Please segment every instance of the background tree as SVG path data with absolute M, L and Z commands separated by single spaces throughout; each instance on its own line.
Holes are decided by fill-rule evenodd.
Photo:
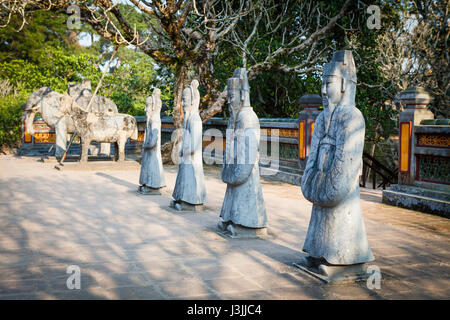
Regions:
M 31 13 L 27 18 L 27 23 L 21 31 L 17 31 L 22 24 L 21 16 L 12 16 L 8 25 L 1 29 L 0 38 L 0 146 L 7 147 L 16 145 L 20 139 L 20 131 L 21 107 L 30 93 L 44 86 L 48 86 L 61 93 L 66 92 L 68 83 L 77 82 L 87 78 L 91 79 L 95 87 L 98 82 L 103 69 L 111 54 L 112 48 L 110 42 L 92 34 L 96 32 L 88 25 L 84 25 L 78 30 L 68 30 L 66 24 L 67 14 L 48 11 L 39 10 Z M 156 79 L 154 61 L 148 56 L 131 48 L 121 47 L 104 81 L 99 94 L 110 97 L 117 105 L 121 112 L 137 115 L 143 115 L 145 98 L 153 86 L 170 86 L 171 75 Z M 171 103 L 171 95 L 161 97 Z M 90 44 L 86 44 L 82 37 L 91 39 Z
M 340 1 L 333 7 L 329 17 L 320 12 L 326 2 L 296 1 L 255 0 L 251 1 L 238 0 L 232 1 L 210 0 L 146 1 L 128 0 L 142 13 L 142 17 L 146 22 L 142 29 L 130 11 L 129 6 L 106 0 L 80 1 L 72 1 L 79 6 L 82 20 L 90 25 L 99 35 L 115 44 L 132 45 L 151 57 L 154 61 L 171 69 L 174 75 L 173 98 L 173 116 L 176 127 L 180 129 L 182 122 L 181 92 L 192 76 L 198 77 L 206 95 L 202 98 L 201 113 L 203 121 L 221 111 L 225 101 L 226 93 L 223 86 L 215 76 L 215 61 L 221 49 L 231 41 L 237 44 L 241 42 L 243 64 L 248 67 L 249 79 L 254 79 L 257 75 L 272 69 L 304 73 L 315 70 L 323 52 L 315 50 L 317 42 L 346 14 L 352 0 Z M 9 6 L 3 15 L 5 20 L 18 13 L 26 22 L 28 13 L 34 10 L 42 9 L 65 13 L 71 2 L 66 0 L 38 1 L 8 1 Z M 248 49 L 264 35 L 257 28 L 266 29 L 268 43 L 259 55 L 257 52 L 250 53 Z M 282 60 L 298 53 L 307 50 L 302 59 L 291 59 L 290 64 Z M 245 19 L 253 19 L 254 27 L 249 29 Z M 300 14 L 299 18 L 286 12 Z M 312 16 L 317 17 L 313 22 Z
M 371 1 L 381 8 L 381 29 L 367 28 L 367 5 L 364 1 L 260 0 L 177 0 L 168 1 L 146 0 L 130 0 L 123 2 L 103 0 L 53 0 L 41 1 L 3 1 L 0 15 L 0 24 L 23 32 L 32 26 L 34 13 L 69 17 L 68 6 L 74 3 L 80 7 L 82 28 L 67 36 L 63 29 L 53 28 L 51 23 L 45 28 L 59 30 L 60 40 L 58 46 L 67 51 L 66 56 L 85 54 L 92 56 L 91 63 L 97 70 L 91 73 L 94 82 L 116 44 L 122 45 L 105 79 L 101 93 L 110 97 L 118 104 L 120 111 L 142 115 L 144 98 L 154 86 L 163 87 L 163 102 L 170 107 L 176 127 L 180 127 L 182 121 L 181 102 L 181 89 L 194 78 L 199 78 L 201 85 L 201 116 L 204 121 L 217 114 L 227 116 L 223 106 L 226 99 L 226 80 L 235 68 L 245 66 L 249 75 L 253 106 L 260 117 L 296 117 L 300 110 L 297 104 L 298 97 L 306 93 L 320 93 L 322 65 L 331 58 L 333 50 L 348 49 L 353 51 L 358 71 L 357 107 L 362 111 L 366 120 L 366 138 L 368 150 L 373 153 L 379 143 L 395 133 L 398 110 L 395 104 L 395 95 L 407 85 L 419 84 L 428 88 L 438 97 L 434 100 L 433 111 L 445 116 L 448 104 L 448 0 L 440 1 L 427 0 Z M 86 76 L 83 69 L 64 78 L 64 72 L 55 72 L 45 59 L 36 64 L 44 73 L 45 65 L 64 82 Z M 65 39 L 80 39 L 84 35 L 91 39 L 90 47 L 80 46 Z M 45 42 L 50 45 L 50 56 L 54 56 L 54 43 L 59 42 L 48 32 Z M 11 41 L 5 40 L 2 45 L 7 56 Z M 407 27 L 411 20 L 421 27 Z
M 41 55 L 49 47 L 64 47 L 75 46 L 78 44 L 76 35 L 74 36 L 67 28 L 66 24 L 67 16 L 63 14 L 59 14 L 54 12 L 41 10 L 29 15 L 27 21 L 27 25 L 20 32 L 16 31 L 21 27 L 23 20 L 17 17 L 11 17 L 8 25 L 4 28 L 0 29 L 0 62 L 9 61 L 16 59 L 25 60 L 35 64 L 38 63 Z M 4 13 L 3 9 L 0 9 L 0 16 Z
M 425 87 L 432 93 L 434 99 L 429 108 L 438 116 L 450 118 L 449 99 L 449 81 L 450 73 L 448 40 L 450 32 L 449 23 L 449 14 L 450 6 L 448 0 L 435 1 L 431 0 L 416 0 L 412 1 L 406 1 L 398 8 L 400 17 L 397 23 L 391 25 L 378 35 L 375 60 L 380 66 L 379 70 L 384 79 L 378 84 L 386 93 L 399 92 L 413 85 Z

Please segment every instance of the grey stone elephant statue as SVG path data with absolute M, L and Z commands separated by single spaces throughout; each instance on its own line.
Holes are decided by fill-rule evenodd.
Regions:
M 70 83 L 68 86 L 68 93 L 81 107 L 85 109 L 89 107 L 89 111 L 91 111 L 98 115 L 106 114 L 110 115 L 118 113 L 118 109 L 115 103 L 111 100 L 105 97 L 97 95 L 93 96 L 91 86 L 91 82 L 88 78 L 79 83 Z M 110 143 L 100 143 L 100 150 L 95 149 L 90 151 L 94 154 L 98 153 L 106 155 L 110 154 Z M 91 105 L 89 106 L 90 101 Z
M 26 121 L 26 130 L 29 134 L 34 135 L 34 130 L 33 123 L 35 115 L 39 113 L 44 121 L 50 128 L 54 129 L 56 134 L 55 155 L 57 158 L 61 158 L 65 152 L 67 147 L 67 134 L 75 132 L 75 127 L 72 119 L 68 115 L 61 112 L 60 100 L 63 95 L 57 92 L 52 90 L 48 87 L 43 87 L 31 94 L 26 102 L 23 106 L 23 115 Z M 76 100 L 79 105 L 86 108 L 92 96 L 91 88 L 89 80 L 85 80 L 81 83 L 69 84 L 68 89 L 69 94 Z M 118 113 L 117 106 L 110 99 L 96 95 L 92 101 L 90 109 L 95 113 L 100 114 L 114 114 Z M 109 144 L 102 144 L 100 153 L 109 154 Z
M 129 138 L 136 140 L 138 139 L 138 132 L 136 119 L 131 115 L 116 113 L 118 114 L 111 114 L 103 113 L 99 116 L 94 113 L 82 108 L 70 95 L 66 94 L 60 98 L 61 111 L 64 115 L 72 119 L 76 130 L 80 137 L 82 146 L 81 151 L 81 162 L 87 162 L 89 144 L 93 141 L 112 143 L 117 143 L 116 153 L 118 153 L 118 161 L 123 161 L 125 158 L 125 144 Z

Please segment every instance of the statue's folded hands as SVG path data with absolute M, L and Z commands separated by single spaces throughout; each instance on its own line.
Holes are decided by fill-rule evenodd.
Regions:
M 223 170 L 222 175 L 222 181 L 229 184 L 236 186 L 240 185 L 246 182 L 249 178 L 252 172 L 254 165 L 250 164 L 234 164 L 230 165 L 226 165 L 228 166 Z
M 144 142 L 143 148 L 148 150 L 151 149 L 155 148 L 155 147 L 157 144 L 159 136 L 159 131 L 158 129 L 154 129 L 149 133 L 150 135 L 148 140 L 145 144 Z
M 202 136 L 202 125 L 201 120 L 199 116 L 193 113 L 190 118 L 189 126 L 186 130 L 185 134 L 183 138 L 183 145 L 180 151 L 180 156 L 187 155 L 192 155 L 201 148 L 202 139 L 197 139 L 197 137 Z

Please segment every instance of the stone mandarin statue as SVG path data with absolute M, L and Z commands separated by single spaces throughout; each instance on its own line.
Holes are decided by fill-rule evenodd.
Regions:
M 160 97 L 161 89 L 155 88 L 151 96 L 146 99 L 146 111 L 147 119 L 144 143 L 142 147 L 142 158 L 138 192 L 144 194 L 161 194 L 159 189 L 165 186 L 165 180 L 161 154 L 161 124 L 160 113 L 162 105 Z
M 235 70 L 232 78 L 228 79 L 227 87 L 230 118 L 227 129 L 226 150 L 222 171 L 222 181 L 228 184 L 220 215 L 222 219 L 218 225 L 220 230 L 229 232 L 234 237 L 256 237 L 265 235 L 267 231 L 267 216 L 260 182 L 259 169 L 259 152 L 260 130 L 259 119 L 250 105 L 249 86 L 246 71 L 243 67 Z
M 171 202 L 171 206 L 179 211 L 192 211 L 201 210 L 202 205 L 206 202 L 206 190 L 204 180 L 202 153 L 202 122 L 199 113 L 200 94 L 197 88 L 199 84 L 197 80 L 193 80 L 190 85 L 185 88 L 182 93 L 182 100 L 184 115 L 179 167 L 174 190 L 172 195 L 174 199 Z
M 356 69 L 351 51 L 336 51 L 333 56 L 332 62 L 324 65 L 322 92 L 324 110 L 317 118 L 313 133 L 310 153 L 302 179 L 302 191 L 305 198 L 313 203 L 309 227 L 303 249 L 308 255 L 300 263 L 305 266 L 326 275 L 331 265 L 349 265 L 360 264 L 374 260 L 367 238 L 361 210 L 359 181 L 364 143 L 365 125 L 364 119 L 361 113 L 355 106 L 356 78 Z

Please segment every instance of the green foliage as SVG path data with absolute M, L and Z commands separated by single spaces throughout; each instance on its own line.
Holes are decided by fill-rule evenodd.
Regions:
M 28 94 L 44 86 L 48 86 L 52 89 L 61 93 L 67 92 L 67 85 L 72 82 L 79 82 L 84 79 L 91 79 L 93 91 L 100 80 L 105 65 L 109 61 L 114 48 L 108 40 L 94 38 L 95 31 L 88 24 L 82 24 L 81 30 L 68 30 L 66 25 L 67 15 L 63 13 L 58 13 L 46 11 L 35 11 L 27 20 L 27 24 L 20 32 L 16 32 L 22 21 L 19 17 L 14 17 L 10 24 L 0 33 L 0 73 L 1 77 L 10 81 L 17 91 Z M 145 114 L 145 100 L 155 86 L 166 80 L 155 81 L 154 63 L 150 57 L 127 47 L 120 47 L 118 54 L 112 62 L 100 88 L 98 94 L 109 97 L 118 104 L 119 110 L 135 115 Z M 119 4 L 120 8 L 127 12 L 127 18 L 141 30 L 148 23 L 138 11 L 131 5 Z M 87 36 L 94 40 L 89 47 L 82 47 L 78 42 L 79 36 Z
M 283 65 L 292 67 L 307 59 L 310 47 L 308 45 L 305 49 L 296 51 L 286 56 L 278 57 L 274 60 L 270 61 L 273 65 L 272 69 L 262 73 L 250 81 L 252 106 L 259 117 L 276 118 L 296 118 L 302 110 L 298 103 L 298 99 L 305 94 L 320 94 L 321 80 L 320 72 L 297 73 L 293 71 L 287 72 L 279 70 L 279 66 Z M 248 47 L 250 54 L 247 55 L 247 62 L 248 66 L 263 62 L 270 53 L 276 51 L 291 41 L 290 32 L 295 33 L 300 26 L 302 19 L 306 18 L 308 7 L 302 6 L 302 2 L 292 1 L 289 5 L 283 26 L 274 32 L 263 21 L 258 24 L 258 36 L 253 38 L 249 43 Z M 214 70 L 214 75 L 220 82 L 225 84 L 227 79 L 232 75 L 234 69 L 243 66 L 242 55 L 242 50 L 236 46 L 227 45 L 222 46 L 215 61 Z M 326 12 L 328 17 L 337 14 L 345 1 L 318 1 L 322 12 Z M 249 35 L 253 31 L 256 17 L 249 16 L 239 21 L 237 34 Z M 318 40 L 318 44 L 313 56 L 323 51 L 332 53 L 328 35 Z M 282 13 L 275 5 L 267 11 L 273 17 L 269 20 L 273 21 Z M 305 38 L 298 38 L 293 40 L 291 47 L 301 44 Z M 310 22 L 313 31 L 318 21 L 314 17 Z M 323 20 L 320 24 L 324 25 L 327 21 L 326 16 L 321 16 Z M 315 64 L 320 68 L 321 62 Z M 310 14 L 317 14 L 315 11 Z M 309 33 L 304 35 L 308 37 Z
M 259 117 L 281 117 L 296 118 L 301 110 L 297 100 L 304 94 L 320 94 L 321 82 L 321 66 L 331 59 L 333 51 L 343 49 L 352 50 L 357 68 L 358 85 L 355 105 L 362 111 L 366 121 L 366 138 L 371 144 L 395 134 L 397 112 L 392 99 L 398 91 L 394 86 L 379 86 L 388 83 L 391 79 L 385 79 L 380 71 L 382 66 L 377 62 L 377 39 L 381 33 L 400 28 L 404 13 L 412 10 L 414 1 L 397 1 L 375 0 L 370 3 L 381 7 L 381 29 L 369 29 L 366 23 L 370 14 L 366 12 L 368 5 L 360 1 L 352 3 L 350 12 L 340 19 L 338 24 L 319 37 L 311 54 L 320 58 L 313 64 L 318 70 L 308 73 L 282 72 L 280 65 L 292 67 L 307 59 L 311 46 L 274 59 L 272 68 L 263 72 L 250 81 L 252 105 Z M 22 22 L 19 18 L 1 31 L 0 38 L 0 76 L 10 81 L 18 92 L 27 94 L 45 85 L 59 92 L 65 92 L 69 82 L 77 82 L 87 78 L 91 79 L 94 90 L 113 51 L 113 45 L 107 39 L 94 39 L 95 31 L 85 23 L 80 31 L 68 33 L 65 23 L 67 15 L 43 11 L 34 12 L 23 31 L 15 32 Z M 156 86 L 160 88 L 163 105 L 168 107 L 167 115 L 171 114 L 173 106 L 173 93 L 175 65 L 157 65 L 148 55 L 128 47 L 120 47 L 116 57 L 112 62 L 98 94 L 111 98 L 118 106 L 120 112 L 136 115 L 145 115 L 145 101 Z M 319 5 L 321 14 L 314 10 L 310 11 L 313 6 L 301 1 L 290 1 L 287 13 L 286 31 L 283 26 L 271 33 L 266 23 L 259 23 L 256 37 L 248 44 L 247 67 L 265 60 L 268 54 L 277 50 L 290 40 L 291 32 L 301 28 L 301 22 L 310 17 L 311 32 L 324 25 L 341 10 L 345 0 L 312 2 Z M 235 68 L 242 67 L 243 61 L 241 49 L 224 40 L 211 61 L 214 78 L 224 87 Z M 118 7 L 131 25 L 144 37 L 150 36 L 150 41 L 166 43 L 164 38 L 152 30 L 160 28 L 151 16 L 146 17 L 132 5 L 119 2 Z M 255 25 L 255 15 L 248 15 L 237 23 L 236 33 L 249 34 Z M 274 21 L 281 13 L 277 6 L 270 6 L 263 11 Z M 81 34 L 91 36 L 92 44 L 88 47 L 81 47 L 77 41 Z M 187 65 L 190 73 L 187 78 L 191 79 L 197 76 L 199 71 Z M 189 18 L 186 27 L 197 28 L 198 20 Z M 306 31 L 305 38 L 294 39 L 292 46 L 298 45 L 310 36 Z M 202 96 L 209 94 L 200 86 Z M 166 46 L 165 50 L 172 51 L 174 46 Z M 226 106 L 223 113 L 218 115 L 227 116 Z M 111 15 L 113 23 L 115 17 Z
M 255 111 L 262 117 L 273 118 L 297 118 L 302 109 L 300 107 L 298 103 L 299 98 L 305 94 L 320 94 L 321 79 L 312 74 L 308 76 L 304 75 L 299 75 L 294 73 L 288 74 L 281 72 L 265 73 L 253 80 L 250 84 L 253 89 L 251 93 L 251 101 Z
M 22 111 L 21 107 L 26 101 L 27 97 L 23 94 L 18 96 L 10 95 L 4 97 L 0 97 L 0 146 L 6 145 L 11 146 L 17 145 L 19 143 L 21 136 L 21 121 Z
M 0 36 L 0 62 L 15 60 L 25 60 L 34 64 L 39 64 L 42 52 L 45 52 L 47 47 L 52 46 L 64 46 L 68 47 L 75 39 L 68 37 L 67 27 L 65 23 L 67 16 L 64 14 L 59 14 L 49 11 L 36 11 L 27 19 L 27 23 L 20 32 L 17 32 L 22 23 L 22 19 L 16 17 L 11 20 L 10 24 L 6 27 L 1 29 Z
M 47 86 L 56 91 L 61 92 L 66 92 L 68 83 L 73 82 L 78 82 L 85 78 L 90 78 L 94 83 L 99 81 L 100 73 L 95 65 L 96 61 L 96 57 L 85 54 L 72 54 L 59 47 L 47 47 L 45 52 L 42 52 L 39 57 L 39 64 L 35 64 L 29 61 L 21 60 L 13 60 L 0 63 L 0 74 L 7 79 L 20 91 L 31 92 L 44 86 Z
M 27 61 L 21 60 L 11 60 L 13 61 L 0 63 L 0 73 L 4 78 L 9 80 L 16 88 L 22 91 L 25 90 L 29 90 L 33 88 L 38 88 L 44 86 L 48 83 L 45 78 L 41 73 L 38 66 L 31 63 Z
M 120 113 L 129 113 L 133 110 L 132 99 L 127 94 L 123 93 L 113 93 L 110 97 L 111 100 L 115 102 L 117 106 Z
M 370 97 L 362 95 L 359 99 L 357 107 L 359 108 L 363 115 L 365 119 L 366 127 L 366 139 L 372 143 L 376 143 L 380 141 L 380 139 L 388 139 L 390 135 L 392 135 L 397 125 L 395 119 L 398 112 L 394 107 L 388 104 L 384 104 L 377 105 L 370 101 Z
M 145 115 L 145 101 L 140 101 L 136 98 L 131 97 L 128 93 L 121 93 L 113 93 L 109 98 L 116 103 L 119 112 L 137 116 Z
M 305 94 L 320 94 L 321 84 L 321 66 L 330 60 L 335 50 L 349 49 L 353 52 L 358 72 L 358 84 L 356 100 L 356 105 L 362 112 L 367 122 L 366 137 L 372 142 L 395 133 L 395 118 L 397 113 L 392 102 L 392 97 L 398 92 L 389 92 L 377 85 L 384 81 L 379 70 L 380 66 L 375 63 L 378 33 L 398 27 L 402 10 L 405 10 L 404 4 L 394 3 L 380 0 L 370 4 L 380 5 L 382 17 L 382 30 L 372 29 L 367 28 L 367 20 L 370 14 L 366 13 L 367 5 L 351 6 L 351 12 L 339 20 L 339 24 L 333 27 L 323 36 L 319 38 L 313 55 L 324 52 L 324 59 L 317 62 L 318 71 L 299 74 L 292 72 L 277 71 L 277 64 L 283 64 L 289 66 L 294 66 L 308 57 L 310 46 L 274 61 L 274 69 L 258 75 L 255 79 L 250 81 L 252 105 L 259 117 L 281 117 L 296 118 L 301 110 L 298 104 L 298 99 Z M 268 34 L 265 24 L 259 24 L 258 31 L 260 37 L 258 41 L 249 43 L 249 66 L 259 61 L 263 61 L 269 52 L 273 52 L 281 47 L 287 36 L 281 27 L 276 34 Z M 222 46 L 214 65 L 215 76 L 220 82 L 225 84 L 235 68 L 242 67 L 242 50 L 235 46 Z M 325 13 L 318 17 L 322 27 L 328 19 L 339 12 L 345 0 L 335 1 L 318 1 L 320 12 Z M 305 17 L 304 9 L 293 1 L 288 10 L 288 25 L 295 29 L 301 17 Z M 238 29 L 245 34 L 249 34 L 254 26 L 254 18 L 250 16 L 239 22 Z M 318 20 L 315 16 L 311 21 L 313 29 Z M 299 38 L 293 45 L 300 44 L 303 40 Z M 318 15 L 316 11 L 310 14 Z
M 392 100 L 397 92 L 378 86 L 385 81 L 380 72 L 380 66 L 376 63 L 377 45 L 377 38 L 380 32 L 385 32 L 390 29 L 398 26 L 401 11 L 398 3 L 378 1 L 372 4 L 380 6 L 382 18 L 381 29 L 369 29 L 366 24 L 369 14 L 365 11 L 366 7 L 362 7 L 359 12 L 357 24 L 359 28 L 350 31 L 346 31 L 341 28 L 335 30 L 335 34 L 336 38 L 345 43 L 345 49 L 353 51 L 357 71 L 358 85 L 356 95 L 356 105 L 363 114 L 366 122 L 366 141 L 377 144 L 382 139 L 386 139 L 396 134 L 396 118 L 398 113 Z M 352 23 L 347 17 L 343 18 L 342 26 L 349 28 Z
M 154 70 L 154 64 L 152 59 L 141 52 L 137 52 L 129 48 L 120 48 L 114 65 L 110 67 L 110 73 L 105 77 L 100 93 L 111 98 L 117 104 L 119 112 L 127 113 L 133 115 L 145 115 L 145 99 L 150 96 L 154 88 L 159 85 L 156 79 L 156 74 Z

